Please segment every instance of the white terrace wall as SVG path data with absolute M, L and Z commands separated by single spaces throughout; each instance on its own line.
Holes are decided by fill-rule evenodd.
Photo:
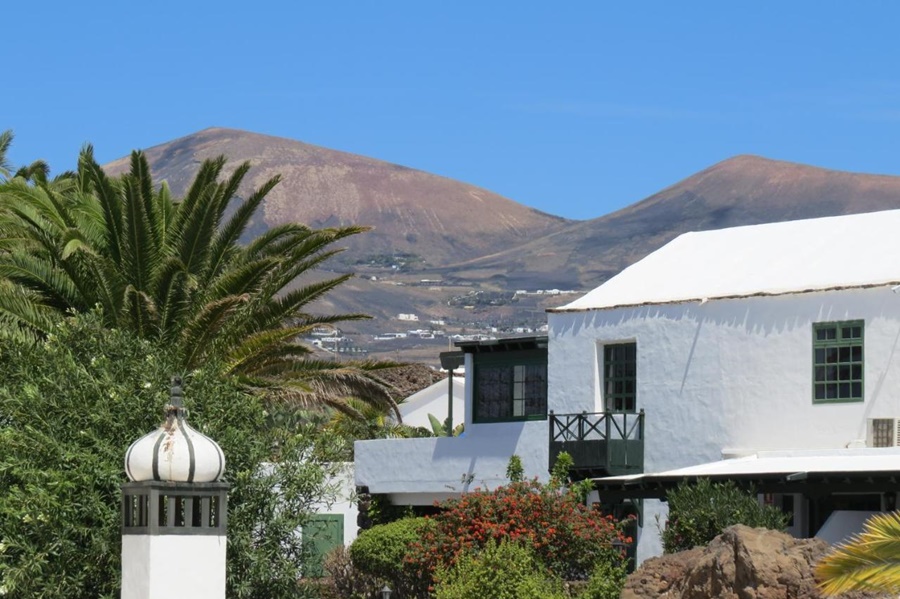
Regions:
M 472 422 L 473 386 L 467 384 L 465 391 L 465 434 L 460 437 L 446 438 L 392 439 L 357 441 L 355 445 L 356 484 L 368 487 L 371 493 L 388 494 L 394 503 L 400 505 L 428 505 L 476 488 L 492 489 L 507 483 L 506 471 L 510 455 L 517 454 L 522 459 L 525 475 L 546 481 L 549 477 L 548 420 L 477 424 Z M 467 353 L 465 365 L 467 374 L 473 372 L 472 355 Z
M 693 465 L 758 450 L 841 448 L 865 438 L 868 417 L 900 417 L 900 296 L 885 287 L 776 296 L 549 314 L 549 404 L 570 411 L 602 411 L 600 368 L 603 344 L 632 341 L 637 343 L 637 407 L 646 411 L 645 472 L 656 472 Z M 864 319 L 864 403 L 814 404 L 812 400 L 812 323 Z M 654 516 L 666 517 L 665 503 L 645 501 L 644 527 L 638 550 L 639 561 L 660 552 Z

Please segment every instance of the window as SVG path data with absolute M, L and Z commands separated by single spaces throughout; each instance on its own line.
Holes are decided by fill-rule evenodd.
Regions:
M 607 410 L 617 412 L 635 412 L 636 408 L 636 343 L 622 343 L 618 344 L 605 345 L 603 353 L 603 394 Z
M 813 324 L 813 403 L 863 401 L 863 371 L 864 325 L 863 321 L 849 321 L 847 322 L 819 323 Z
M 545 350 L 541 352 L 509 352 L 504 355 L 477 355 L 475 359 L 475 399 L 474 422 L 493 422 L 522 420 L 545 419 L 547 414 L 547 359 Z

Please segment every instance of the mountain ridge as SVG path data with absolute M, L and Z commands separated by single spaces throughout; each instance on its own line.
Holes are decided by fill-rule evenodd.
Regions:
M 425 264 L 442 265 L 447 255 L 474 257 L 482 255 L 496 242 L 512 245 L 564 226 L 572 221 L 527 207 L 487 190 L 415 169 L 379 160 L 288 139 L 225 128 L 209 128 L 145 150 L 155 177 L 166 179 L 176 196 L 184 192 L 202 160 L 225 154 L 229 168 L 249 159 L 252 167 L 247 177 L 249 186 L 256 187 L 278 173 L 283 179 L 266 199 L 254 224 L 255 231 L 291 221 L 303 222 L 314 227 L 356 224 L 373 226 L 374 230 L 347 243 L 351 260 L 362 260 L 371 255 L 401 253 L 417 256 Z M 127 169 L 127 157 L 111 162 L 107 167 L 113 174 Z M 486 210 L 490 210 L 494 220 L 479 217 Z M 427 233 L 431 238 L 420 241 L 422 233 Z

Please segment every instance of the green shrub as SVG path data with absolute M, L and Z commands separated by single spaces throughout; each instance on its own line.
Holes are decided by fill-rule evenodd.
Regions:
M 343 546 L 338 546 L 326 555 L 323 566 L 326 576 L 322 581 L 322 587 L 320 591 L 321 599 L 375 599 L 380 597 L 378 579 L 360 571 L 353 565 L 348 549 Z
M 397 592 L 397 596 L 404 597 L 413 595 L 410 589 L 412 576 L 405 566 L 405 558 L 409 547 L 420 540 L 423 531 L 430 523 L 424 518 L 408 518 L 376 526 L 362 532 L 350 547 L 350 554 L 354 567 L 362 573 L 379 579 L 387 583 Z
M 512 483 L 518 483 L 524 481 L 524 468 L 521 459 L 518 455 L 514 454 L 509 459 L 506 472 L 507 479 Z
M 616 563 L 608 561 L 602 561 L 597 564 L 590 577 L 582 593 L 578 595 L 579 599 L 619 599 L 627 577 L 627 570 L 624 563 Z
M 491 540 L 482 550 L 462 554 L 451 568 L 437 570 L 436 577 L 435 599 L 467 599 L 480 598 L 503 599 L 565 599 L 562 584 L 558 579 L 549 574 L 529 548 L 521 544 L 507 541 L 498 544 Z
M 662 535 L 664 551 L 670 553 L 706 545 L 726 528 L 736 524 L 779 530 L 785 529 L 788 516 L 776 507 L 760 505 L 755 494 L 743 491 L 732 482 L 713 483 L 706 479 L 700 479 L 694 483 L 683 483 L 668 494 L 669 516 Z

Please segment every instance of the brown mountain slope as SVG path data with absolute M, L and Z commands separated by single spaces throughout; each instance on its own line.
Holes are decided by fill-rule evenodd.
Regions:
M 267 198 L 252 232 L 258 232 L 274 225 L 290 221 L 301 222 L 316 227 L 355 224 L 371 226 L 373 230 L 348 241 L 349 251 L 342 259 L 348 262 L 383 254 L 406 253 L 418 256 L 424 265 L 435 266 L 476 257 L 550 233 L 572 222 L 534 210 L 488 191 L 450 179 L 365 157 L 327 149 L 287 139 L 228 129 L 211 128 L 146 150 L 155 178 L 167 180 L 174 193 L 183 194 L 201 160 L 225 154 L 233 165 L 249 159 L 253 167 L 248 176 L 254 187 L 277 173 L 284 179 Z M 105 167 L 114 174 L 127 168 L 127 157 Z
M 514 272 L 514 285 L 524 285 L 529 281 L 549 280 L 561 287 L 589 289 L 684 232 L 762 223 L 900 208 L 900 177 L 849 173 L 751 156 L 738 156 L 719 163 L 628 207 L 606 216 L 573 224 L 559 231 L 512 250 L 451 266 L 448 270 L 473 273 Z

